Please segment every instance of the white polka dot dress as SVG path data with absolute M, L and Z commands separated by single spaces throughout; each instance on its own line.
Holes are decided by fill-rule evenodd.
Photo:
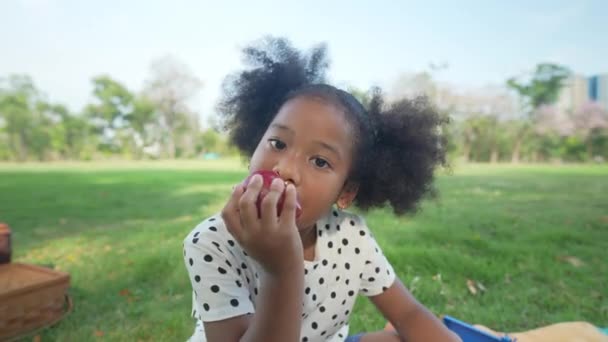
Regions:
M 362 218 L 348 212 L 332 210 L 316 223 L 318 237 L 316 245 L 314 261 L 304 261 L 305 277 L 301 334 L 301 341 L 344 341 L 348 335 L 348 321 L 357 295 L 372 296 L 380 294 L 393 284 L 395 277 L 393 269 L 383 254 Z M 206 341 L 202 322 L 216 321 L 250 313 L 254 314 L 260 283 L 259 274 L 261 267 L 256 261 L 248 256 L 226 229 L 220 216 L 216 215 L 199 224 L 184 240 L 184 258 L 193 289 L 193 306 L 192 315 L 198 321 L 193 335 L 189 340 L 195 342 Z

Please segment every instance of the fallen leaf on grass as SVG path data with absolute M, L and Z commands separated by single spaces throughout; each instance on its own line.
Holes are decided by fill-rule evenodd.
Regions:
M 603 216 L 600 220 L 604 223 L 608 223 L 608 216 Z
M 474 281 L 467 279 L 467 285 L 468 289 L 471 294 L 476 295 L 477 293 L 477 289 L 476 289 Z
M 139 299 L 139 297 L 130 296 L 127 298 L 127 302 L 130 303 L 132 303 L 138 301 Z
M 135 296 L 128 288 L 124 288 L 126 289 L 123 289 L 119 292 L 120 296 L 125 297 L 128 303 L 132 303 L 140 300 L 140 297 Z
M 104 332 L 100 330 L 96 330 L 94 333 L 95 336 L 98 337 L 102 337 L 104 336 Z
M 479 292 L 477 291 L 486 292 L 487 290 L 483 284 L 478 281 L 474 281 L 470 279 L 467 279 L 467 287 L 470 293 L 474 295 L 475 295 Z
M 41 337 L 40 335 L 36 335 L 35 337 L 34 335 L 33 342 L 41 342 Z
M 579 258 L 572 256 L 559 256 L 556 258 L 560 261 L 569 263 L 573 266 L 578 268 L 579 267 L 583 266 L 584 264 Z

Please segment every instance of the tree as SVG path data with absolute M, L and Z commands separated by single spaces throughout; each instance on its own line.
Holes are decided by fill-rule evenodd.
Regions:
M 549 63 L 542 63 L 537 65 L 534 71 L 531 75 L 525 75 L 531 78 L 528 80 L 518 80 L 514 78 L 507 79 L 507 86 L 516 91 L 522 98 L 526 113 L 534 116 L 534 111 L 543 105 L 550 105 L 555 103 L 559 97 L 559 93 L 565 84 L 565 81 L 570 77 L 571 73 L 569 69 L 560 65 Z
M 437 104 L 439 88 L 433 78 L 431 73 L 427 72 L 420 72 L 418 73 L 409 73 L 401 74 L 394 83 L 388 94 L 388 99 L 391 100 L 399 99 L 404 97 L 411 98 L 421 96 L 425 96 L 429 98 L 433 104 Z
M 593 148 L 595 140 L 606 134 L 606 130 L 608 129 L 608 111 L 599 104 L 594 102 L 588 102 L 575 110 L 572 117 L 573 125 L 575 134 L 580 137 L 586 146 L 588 160 L 592 160 L 594 156 L 594 152 Z
M 96 101 L 85 108 L 84 113 L 90 120 L 96 132 L 101 137 L 102 145 L 114 152 L 121 151 L 131 144 L 127 140 L 129 139 L 127 118 L 133 110 L 134 106 L 134 95 L 124 86 L 119 82 L 105 75 L 93 77 L 93 95 Z
M 499 161 L 503 146 L 508 137 L 505 133 L 505 119 L 512 115 L 515 106 L 512 98 L 505 92 L 504 88 L 488 87 L 473 89 L 459 93 L 443 88 L 440 101 L 442 110 L 454 117 L 454 125 L 459 126 L 453 131 L 461 146 L 460 153 L 465 162 L 470 160 L 477 161 L 482 160 Z
M 198 151 L 204 153 L 214 152 L 219 153 L 221 148 L 220 144 L 222 143 L 220 134 L 215 130 L 210 128 L 201 133 L 199 141 L 200 146 Z
M 44 117 L 41 112 L 43 105 L 43 100 L 41 94 L 34 85 L 30 77 L 23 75 L 12 75 L 7 78 L 0 80 L 0 116 L 4 122 L 9 148 L 13 157 L 20 161 L 26 161 L 31 153 L 40 160 L 44 159 L 49 144 L 50 138 L 46 129 L 48 125 L 48 118 Z
M 538 110 L 542 105 L 550 105 L 556 102 L 560 91 L 569 77 L 571 73 L 569 69 L 560 65 L 549 63 L 542 63 L 537 65 L 534 71 L 530 75 L 525 75 L 524 80 L 518 80 L 515 78 L 508 79 L 506 83 L 508 87 L 516 92 L 519 96 L 521 100 L 521 109 L 525 115 L 521 119 L 525 121 L 518 125 L 511 125 L 516 130 L 511 134 L 514 138 L 514 145 L 512 151 L 512 162 L 516 163 L 520 161 L 521 146 L 525 138 L 530 136 L 533 132 L 532 128 L 535 123 Z
M 51 144 L 53 152 L 63 159 L 81 159 L 85 150 L 90 149 L 95 146 L 89 146 L 91 127 L 87 119 L 80 115 L 72 114 L 64 105 L 56 104 L 44 104 L 42 109 L 46 117 L 49 117 L 52 123 L 49 127 L 51 139 Z
M 202 86 L 202 82 L 197 77 L 193 76 L 186 66 L 170 57 L 166 57 L 154 62 L 151 67 L 152 77 L 147 83 L 144 95 L 153 103 L 159 114 L 160 124 L 165 135 L 163 141 L 166 152 L 169 158 L 174 158 L 178 152 L 185 153 L 193 153 L 195 146 L 195 137 L 198 130 L 198 119 L 196 114 L 191 108 L 189 102 L 198 92 Z
M 137 158 L 141 158 L 143 155 L 143 150 L 145 146 L 149 146 L 157 142 L 160 140 L 158 130 L 159 132 L 159 116 L 158 111 L 150 99 L 142 95 L 135 98 L 133 102 L 133 109 L 125 116 L 125 120 L 129 123 L 131 129 L 134 137 Z

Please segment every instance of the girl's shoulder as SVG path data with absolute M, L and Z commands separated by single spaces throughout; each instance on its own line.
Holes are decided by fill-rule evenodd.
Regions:
M 216 214 L 205 219 L 195 226 L 187 235 L 184 240 L 184 244 L 196 244 L 207 237 L 230 235 L 227 230 L 225 226 L 224 222 L 219 213 Z
M 333 209 L 327 218 L 326 227 L 329 227 L 333 230 L 346 234 L 364 236 L 369 236 L 373 237 L 364 217 L 358 214 L 343 210 L 339 210 Z
M 222 218 L 220 212 L 200 222 L 183 240 L 184 259 L 191 265 L 200 259 L 206 261 L 202 264 L 213 266 L 219 263 L 222 264 L 222 274 L 228 274 L 224 270 L 237 272 L 240 277 L 241 273 L 252 279 L 253 273 L 248 273 L 259 267 L 228 231 Z M 225 270 L 224 264 L 230 268 Z
M 229 232 L 226 227 L 220 213 L 218 213 L 203 220 L 192 229 L 183 240 L 184 249 L 195 249 L 201 251 L 208 251 L 213 255 L 222 256 L 230 258 L 240 258 L 248 256 Z

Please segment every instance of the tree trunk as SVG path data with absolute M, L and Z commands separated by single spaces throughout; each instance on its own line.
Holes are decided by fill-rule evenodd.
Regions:
M 498 162 L 498 159 L 499 155 L 498 150 L 496 146 L 493 146 L 491 151 L 491 155 L 490 162 L 493 163 L 493 164 Z
M 465 163 L 470 161 L 470 157 L 471 144 L 465 141 L 463 148 L 463 159 Z
M 27 140 L 26 135 L 24 131 L 20 131 L 16 140 L 16 156 L 18 161 L 23 162 L 27 160 L 29 152 L 28 149 L 27 144 Z
M 522 140 L 521 138 L 517 138 L 515 145 L 512 152 L 511 162 L 514 163 L 519 163 L 520 159 L 520 152 Z
M 173 134 L 172 129 L 169 129 L 167 146 L 167 150 L 169 159 L 174 159 L 175 157 L 175 142 Z
M 593 146 L 592 141 L 591 139 L 587 139 L 587 143 L 586 143 L 588 159 L 589 162 L 593 162 Z

